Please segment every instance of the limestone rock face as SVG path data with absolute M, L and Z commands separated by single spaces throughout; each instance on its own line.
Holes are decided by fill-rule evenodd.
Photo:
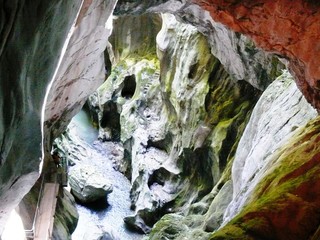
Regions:
M 237 150 L 232 168 L 233 190 L 233 201 L 231 202 L 225 215 L 225 219 L 230 219 L 238 212 L 251 194 L 252 190 L 261 179 L 261 172 L 271 159 L 268 157 L 271 155 L 284 144 L 286 143 L 299 127 L 304 125 L 311 119 L 315 118 L 317 113 L 305 99 L 297 88 L 291 76 L 288 72 L 284 72 L 279 78 L 272 83 L 262 95 L 257 104 L 242 136 Z
M 187 5 L 177 12 L 179 19 L 194 26 L 207 37 L 210 44 L 212 54 L 217 57 L 224 67 L 234 80 L 243 80 L 248 82 L 257 89 L 264 90 L 275 78 L 279 74 L 279 70 L 284 67 L 274 55 L 264 52 L 253 43 L 251 39 L 241 34 L 232 31 L 227 27 L 220 23 L 213 20 L 209 12 L 196 5 L 185 4 Z
M 31 188 L 39 176 L 39 166 L 42 155 L 41 111 L 47 87 L 55 70 L 64 41 L 80 7 L 80 1 L 63 1 L 59 0 L 49 1 L 36 0 L 31 2 L 15 0 L 11 1 L 0 1 L 0 30 L 1 34 L 0 45 L 0 78 L 1 90 L 0 105 L 1 109 L 0 120 L 0 140 L 1 144 L 0 161 L 0 234 L 2 233 L 6 220 L 12 209 L 16 207 L 23 197 Z
M 209 11 L 196 4 L 198 1 L 188 1 L 184 0 L 180 1 L 175 0 L 165 1 L 148 1 L 140 0 L 133 3 L 129 3 L 125 1 L 118 1 L 114 14 L 118 15 L 135 13 L 133 14 L 140 14 L 144 12 L 168 12 L 174 14 L 180 21 L 191 24 L 207 37 L 210 45 L 212 54 L 219 60 L 230 75 L 236 80 L 245 80 L 258 89 L 263 90 L 279 75 L 279 71 L 283 66 L 276 57 L 263 51 L 254 44 L 252 40 L 243 35 L 232 31 L 227 27 L 220 23 L 214 20 Z
M 103 50 L 109 44 L 104 40 L 110 33 L 109 24 L 105 25 L 115 5 L 115 1 L 84 1 L 82 8 L 77 19 L 76 18 L 81 2 L 77 1 L 64 2 L 56 0 L 50 3 L 35 2 L 31 4 L 15 1 L 1 3 L 1 30 L 2 34 L 0 51 L 1 59 L 1 82 L 4 96 L 2 101 L 3 111 L 1 123 L 1 131 L 2 147 L 0 159 L 1 163 L 1 206 L 0 217 L 7 214 L 30 188 L 38 176 L 38 166 L 41 155 L 41 147 L 35 147 L 42 143 L 40 118 L 46 90 L 49 85 L 51 90 L 47 98 L 48 102 L 45 111 L 44 142 L 45 159 L 48 160 L 52 142 L 55 137 L 64 130 L 71 117 L 81 108 L 88 94 L 102 82 L 104 78 Z M 135 2 L 119 1 L 116 14 L 138 13 L 148 9 L 148 11 L 158 11 L 183 12 L 186 1 L 139 1 Z M 54 74 L 62 47 L 73 21 L 75 25 L 73 34 L 70 38 L 59 69 Z M 33 16 L 28 14 L 35 11 L 40 13 Z M 16 139 L 17 134 L 26 139 Z M 54 76 L 54 82 L 49 83 Z M 41 76 L 41 81 L 36 80 Z M 63 18 L 57 16 L 63 14 Z M 0 226 L 4 226 L 1 221 Z
M 48 160 L 53 139 L 64 130 L 71 117 L 79 110 L 90 92 L 102 82 L 104 73 L 103 54 L 109 31 L 104 25 L 114 9 L 115 1 L 85 1 L 76 21 L 76 18 L 82 1 L 62 1 L 56 0 L 49 3 L 41 1 L 36 1 L 29 3 L 22 1 L 2 1 L 0 5 L 1 11 L 1 41 L 0 48 L 1 66 L 0 75 L 2 90 L 1 107 L 3 111 L 0 121 L 1 154 L 0 159 L 0 198 L 1 202 L 0 211 L 0 233 L 3 231 L 7 215 L 30 189 L 39 175 L 39 165 L 42 156 L 41 152 L 43 147 Z M 73 22 L 75 22 L 75 28 L 59 70 L 55 73 L 61 51 Z M 43 131 L 44 137 L 41 132 L 42 126 L 41 118 L 43 102 L 48 100 L 44 117 L 46 122 Z M 52 86 L 50 96 L 46 97 L 47 86 Z M 104 37 L 99 43 L 95 41 Z M 51 85 L 52 76 L 55 80 Z
M 318 226 L 318 195 L 311 188 L 318 185 L 318 120 L 312 122 L 294 137 L 295 129 L 315 115 L 292 84 L 282 79 L 289 78 L 286 74 L 267 90 L 260 101 L 241 141 L 232 167 L 232 162 L 241 135 L 259 93 L 245 82 L 263 91 L 279 72 L 278 60 L 274 56 L 263 53 L 255 44 L 286 59 L 290 70 L 308 101 L 319 110 L 319 48 L 316 41 L 319 37 L 319 4 L 315 1 L 262 0 L 256 1 L 188 0 L 134 1 L 119 0 L 115 12 L 118 16 L 151 12 L 172 12 L 183 22 L 192 23 L 196 28 L 177 23 L 173 17 L 165 17 L 163 28 L 157 38 L 158 50 L 151 44 L 160 25 L 159 17 L 120 17 L 115 25 L 118 32 L 110 40 L 114 47 L 113 51 L 106 38 L 110 35 L 110 16 L 117 1 L 60 1 L 0 1 L 0 81 L 1 87 L 0 106 L 2 110 L 0 117 L 0 234 L 10 212 L 30 189 L 38 177 L 41 156 L 48 162 L 52 140 L 65 129 L 72 116 L 81 108 L 86 98 L 109 74 L 111 61 L 115 66 L 110 78 L 95 96 L 99 123 L 102 141 L 122 141 L 125 147 L 125 161 L 117 160 L 119 168 L 132 179 L 132 204 L 136 209 L 136 217 L 148 230 L 164 213 L 175 211 L 180 213 L 164 216 L 158 226 L 159 234 L 149 236 L 190 236 L 207 239 L 209 235 L 202 230 L 211 231 L 217 228 L 226 205 L 232 194 L 230 185 L 233 184 L 233 199 L 225 214 L 226 222 L 247 205 L 243 212 L 211 238 L 227 239 L 224 233 L 237 239 L 267 236 L 280 239 L 308 239 Z M 61 53 L 62 45 L 67 38 L 66 53 Z M 75 23 L 72 36 L 67 37 L 68 30 Z M 135 26 L 143 26 L 145 32 L 134 31 Z M 64 55 L 56 72 L 60 55 Z M 181 226 L 173 225 L 174 221 L 181 221 Z M 292 215 L 298 216 L 297 221 L 290 219 Z M 307 218 L 310 213 L 315 215 L 314 219 Z M 247 34 L 252 40 L 239 34 Z M 104 55 L 106 46 L 110 51 Z M 230 183 L 231 167 L 233 181 Z M 270 114 L 272 108 L 277 114 Z M 64 233 L 57 233 L 60 239 Z
M 157 223 L 155 225 L 153 230 L 147 238 L 151 240 L 164 239 L 175 239 L 179 240 L 188 239 L 195 239 L 204 240 L 209 239 L 209 234 L 202 231 L 196 231 L 191 234 L 189 230 L 197 226 L 197 222 L 201 222 L 201 220 L 196 218 L 195 216 L 191 216 L 187 219 L 177 214 L 167 214 Z
M 286 143 L 277 151 L 270 155 L 270 163 L 261 170 L 261 181 L 256 186 L 252 192 L 247 204 L 239 214 L 227 225 L 212 235 L 210 239 L 260 239 L 266 237 L 273 239 L 319 239 L 319 202 L 320 196 L 317 190 L 320 183 L 319 174 L 319 129 L 319 116 L 314 120 L 309 122 L 298 130 L 290 140 Z
M 277 53 L 289 60 L 289 68 L 297 80 L 297 84 L 308 101 L 319 110 L 320 109 L 319 96 L 319 82 L 320 77 L 319 60 L 320 50 L 315 45 L 314 39 L 318 38 L 320 34 L 320 27 L 318 23 L 320 19 L 320 7 L 319 2 L 298 0 L 293 2 L 286 0 L 279 0 L 275 1 L 269 0 L 264 0 L 252 2 L 248 0 L 244 1 L 228 1 L 220 0 L 198 1 L 196 0 L 192 2 L 199 4 L 204 9 L 209 11 L 213 19 L 226 25 L 235 31 L 243 33 L 249 36 L 255 41 L 257 45 L 268 51 Z
M 69 173 L 69 183 L 71 187 L 73 195 L 80 201 L 84 203 L 94 202 L 95 201 L 106 197 L 112 190 L 112 185 L 108 183 L 108 181 L 95 169 L 89 165 L 80 165 L 72 168 Z
M 74 115 L 79 112 L 89 95 L 100 86 L 105 79 L 104 51 L 108 42 L 107 38 L 111 35 L 112 19 L 111 15 L 116 1 L 114 0 L 106 2 L 102 0 L 94 1 L 86 0 L 84 4 L 83 8 L 79 14 L 74 30 L 66 47 L 66 51 L 52 83 L 46 106 L 45 115 L 45 131 L 50 132 L 55 138 L 65 130 L 69 122 Z M 49 145 L 53 140 L 48 133 L 47 139 Z
M 210 46 L 204 35 L 191 26 L 177 22 L 173 15 L 162 15 L 162 28 L 157 37 L 157 57 L 155 47 L 150 47 L 155 38 L 151 36 L 138 48 L 139 43 L 130 42 L 115 28 L 112 42 L 122 51 L 114 54 L 116 61 L 112 72 L 107 80 L 90 99 L 94 109 L 99 109 L 98 116 L 100 128 L 108 134 L 101 134 L 103 141 L 113 140 L 117 129 L 125 148 L 125 159 L 122 165 L 127 167 L 125 172 L 132 181 L 131 199 L 137 215 L 126 218 L 127 223 L 144 232 L 148 232 L 153 224 L 165 213 L 176 209 L 185 214 L 189 211 L 198 214 L 199 224 L 203 214 L 210 205 L 209 200 L 196 206 L 191 206 L 212 190 L 213 186 L 217 184 L 228 162 L 239 139 L 248 115 L 260 93 L 247 83 L 233 81 L 217 59 L 211 55 Z M 114 24 L 124 32 L 132 32 L 131 25 L 119 17 Z M 118 114 L 119 125 L 108 121 L 108 117 L 115 116 L 111 109 Z M 230 176 L 229 172 L 221 183 L 222 185 Z M 131 22 L 144 22 L 141 20 L 131 18 Z M 156 24 L 160 21 L 151 21 Z
M 60 137 L 55 139 L 54 143 L 54 147 L 59 151 L 59 155 L 64 157 L 68 163 L 69 165 L 73 166 L 79 162 L 80 162 L 91 157 L 87 150 L 84 146 L 83 142 L 77 135 L 72 132 L 76 130 L 75 126 L 71 123 L 63 134 L 60 135 Z

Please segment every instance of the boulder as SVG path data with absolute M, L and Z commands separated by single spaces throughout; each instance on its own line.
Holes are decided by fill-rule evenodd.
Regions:
M 105 229 L 105 227 L 99 226 L 95 226 L 95 227 L 88 229 L 88 230 L 83 237 L 83 240 L 88 240 L 86 239 L 95 240 L 116 240 L 120 238 L 115 237 L 115 236 L 111 229 Z
M 148 225 L 143 218 L 144 217 L 149 214 L 153 215 L 152 211 L 145 209 L 141 209 L 143 210 L 139 210 L 137 214 L 133 216 L 128 216 L 124 218 L 124 222 L 126 223 L 127 227 L 136 231 L 145 233 L 149 233 L 151 230 L 151 229 Z
M 70 171 L 69 176 L 69 181 L 72 191 L 72 193 L 80 202 L 85 203 L 93 202 L 97 200 L 101 199 L 107 196 L 112 190 L 112 186 L 105 177 L 100 174 L 96 169 L 91 166 L 87 165 L 77 165 Z

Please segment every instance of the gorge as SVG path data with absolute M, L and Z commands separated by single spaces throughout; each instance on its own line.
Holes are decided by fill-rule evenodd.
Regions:
M 60 156 L 70 162 L 70 170 L 84 163 L 89 164 L 96 159 L 82 152 L 69 124 L 72 118 L 84 107 L 97 131 L 90 139 L 111 150 L 106 156 L 114 168 L 129 179 L 131 208 L 124 220 L 127 227 L 144 234 L 145 239 L 320 239 L 319 154 L 319 67 L 320 5 L 315 1 L 262 0 L 256 1 L 191 0 L 131 1 L 122 0 L 44 1 L 11 1 L 1 0 L 0 50 L 1 114 L 0 123 L 1 149 L 0 158 L 0 236 L 5 230 L 6 223 L 13 208 L 20 213 L 26 228 L 31 227 L 31 209 L 35 207 L 41 183 L 40 175 L 46 174 L 52 166 L 52 148 L 58 148 Z M 53 239 L 70 239 L 78 221 L 73 196 L 66 190 L 61 190 L 57 199 L 57 208 L 53 230 Z M 102 235 L 89 238 L 107 237 L 111 232 L 103 230 Z M 115 233 L 113 239 L 123 239 Z M 101 164 L 94 171 L 98 174 Z

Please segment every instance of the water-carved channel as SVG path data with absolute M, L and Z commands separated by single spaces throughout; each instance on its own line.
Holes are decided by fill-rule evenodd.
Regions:
M 130 208 L 130 199 L 129 194 L 131 185 L 128 179 L 124 175 L 113 168 L 111 160 L 109 156 L 116 153 L 115 152 L 118 147 L 117 143 L 109 142 L 104 143 L 97 140 L 98 132 L 92 125 L 86 112 L 82 110 L 79 114 L 75 116 L 69 126 L 69 134 L 73 137 L 77 138 L 77 141 L 79 151 L 84 150 L 84 152 L 78 154 L 88 156 L 81 159 L 81 162 L 77 162 L 76 164 L 84 164 L 94 166 L 113 186 L 113 190 L 104 201 L 85 206 L 79 203 L 77 205 L 77 209 L 79 213 L 79 221 L 76 229 L 72 236 L 73 240 L 85 239 L 91 234 L 100 229 L 110 234 L 110 239 L 129 239 L 136 240 L 141 239 L 143 235 L 131 231 L 127 229 L 123 221 L 123 218 L 133 214 L 133 212 Z

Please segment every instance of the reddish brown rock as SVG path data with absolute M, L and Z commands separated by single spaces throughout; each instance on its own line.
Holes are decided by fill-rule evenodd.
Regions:
M 246 0 L 242 1 L 230 0 L 192 0 L 194 2 L 210 12 L 213 19 L 226 25 L 235 31 L 240 32 L 251 37 L 255 41 L 257 45 L 267 51 L 276 53 L 284 57 L 289 60 L 289 69 L 295 76 L 297 84 L 309 102 L 320 111 L 320 67 L 319 63 L 320 53 L 320 2 L 316 1 L 290 0 L 260 0 L 256 1 Z

